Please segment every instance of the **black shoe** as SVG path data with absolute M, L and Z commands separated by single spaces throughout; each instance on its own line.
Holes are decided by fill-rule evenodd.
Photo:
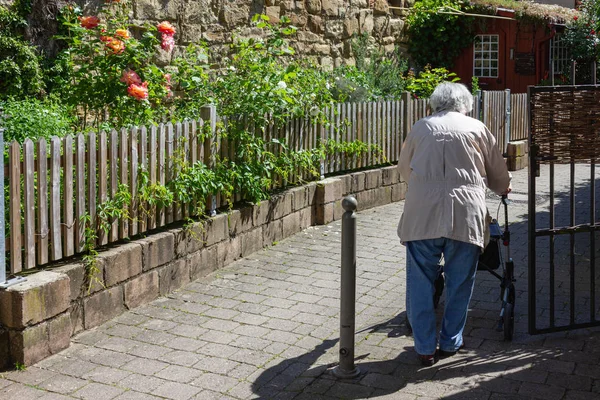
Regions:
M 438 360 L 438 356 L 437 352 L 431 355 L 424 355 L 418 354 L 418 357 L 421 363 L 421 365 L 426 366 L 433 366 Z
M 447 358 L 453 356 L 460 350 L 464 348 L 464 344 L 463 344 L 455 351 L 446 351 L 439 349 L 438 351 L 439 357 L 440 359 L 445 358 Z

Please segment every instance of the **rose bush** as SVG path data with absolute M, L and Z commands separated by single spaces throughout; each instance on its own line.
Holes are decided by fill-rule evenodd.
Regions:
M 113 2 L 106 3 L 100 15 L 83 16 L 77 7 L 66 7 L 62 10 L 61 19 L 63 30 L 59 38 L 66 48 L 57 59 L 54 66 L 53 89 L 65 103 L 78 111 L 79 120 L 78 129 L 85 130 L 91 128 L 108 129 L 159 122 L 169 117 L 171 92 L 167 73 L 154 62 L 161 43 L 159 37 L 168 37 L 170 41 L 167 50 L 172 50 L 176 29 L 166 21 L 156 25 L 132 26 L 128 18 L 129 7 L 126 2 Z M 140 33 L 139 38 L 133 36 L 130 32 L 134 29 Z

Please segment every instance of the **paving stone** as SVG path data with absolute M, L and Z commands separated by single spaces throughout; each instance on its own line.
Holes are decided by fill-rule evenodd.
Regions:
M 144 359 L 136 359 L 122 366 L 123 369 L 128 371 L 135 372 L 136 374 L 149 375 L 147 376 L 153 375 L 169 366 L 169 364 L 155 360 Z
M 83 387 L 88 383 L 87 381 L 77 378 L 65 375 L 61 375 L 59 374 L 44 382 L 39 385 L 39 388 L 63 394 L 70 394 Z
M 123 389 L 99 383 L 91 383 L 71 394 L 75 397 L 86 400 L 109 400 L 114 398 L 126 391 Z
M 228 391 L 234 387 L 239 383 L 239 380 L 234 378 L 223 375 L 213 373 L 209 372 L 204 372 L 200 378 L 195 380 L 192 385 L 206 389 L 215 390 L 224 393 Z
M 14 383 L 3 388 L 0 392 L 0 399 L 3 400 L 26 399 L 37 399 L 46 394 L 42 391 L 20 383 Z
M 151 376 L 143 375 L 135 373 L 125 378 L 118 383 L 118 387 L 128 388 L 140 392 L 149 393 L 153 393 L 156 388 L 164 384 L 167 381 Z
M 32 366 L 23 371 L 12 371 L 4 373 L 0 373 L 0 378 L 5 378 L 0 380 L 0 390 L 4 387 L 9 385 L 13 382 L 18 382 L 26 385 L 35 386 L 46 380 L 48 380 L 57 375 L 57 372 L 52 371 Z
M 171 365 L 155 374 L 156 377 L 171 381 L 183 383 L 188 383 L 202 375 L 202 372 L 195 369 L 176 365 Z
M 142 357 L 152 359 L 160 359 L 162 356 L 171 351 L 171 349 L 166 347 L 160 346 L 155 345 L 147 343 L 141 343 L 141 344 L 134 346 L 128 353 L 134 356 L 138 357 Z
M 565 393 L 565 389 L 557 386 L 548 385 L 533 383 L 526 382 L 521 385 L 519 391 L 519 395 L 529 396 L 531 398 L 536 398 L 549 400 L 556 399 L 561 399 Z
M 148 400 L 161 399 L 160 397 L 154 396 L 147 393 L 143 393 L 132 391 L 128 391 L 124 393 L 115 398 L 115 400 Z
M 153 394 L 175 400 L 187 400 L 198 394 L 202 390 L 199 388 L 191 385 L 174 382 L 167 382 L 158 387 L 154 389 Z
M 81 376 L 83 377 L 81 378 L 89 381 L 113 385 L 122 380 L 128 376 L 132 374 L 131 372 L 109 367 L 100 366 L 89 372 Z

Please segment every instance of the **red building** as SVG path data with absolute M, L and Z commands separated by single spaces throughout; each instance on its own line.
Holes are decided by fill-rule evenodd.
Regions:
M 546 23 L 536 22 L 531 19 L 516 19 L 514 10 L 497 9 L 495 18 L 485 17 L 485 24 L 476 24 L 482 27 L 477 29 L 474 44 L 464 49 L 457 59 L 452 70 L 460 77 L 462 82 L 471 82 L 472 75 L 478 77 L 482 90 L 498 90 L 509 89 L 516 93 L 525 93 L 528 85 L 536 85 L 549 77 L 552 62 L 556 76 L 567 72 L 569 63 L 568 50 L 560 41 L 560 33 L 564 28 L 564 22 L 573 16 L 576 11 L 561 7 L 536 4 L 536 10 L 547 8 L 552 10 L 552 14 L 548 11 Z

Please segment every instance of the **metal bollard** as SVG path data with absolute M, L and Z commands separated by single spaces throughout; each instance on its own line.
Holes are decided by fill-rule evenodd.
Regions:
M 356 287 L 356 217 L 354 212 L 357 207 L 357 202 L 355 198 L 351 196 L 347 196 L 342 201 L 342 206 L 345 211 L 342 217 L 341 265 L 341 282 L 340 317 L 339 365 L 332 371 L 336 377 L 345 379 L 357 377 L 361 373 L 354 363 L 355 331 L 355 309 Z

